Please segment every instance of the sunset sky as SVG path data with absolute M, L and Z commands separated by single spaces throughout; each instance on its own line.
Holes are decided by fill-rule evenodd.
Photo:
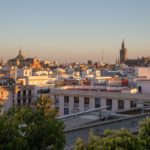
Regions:
M 36 56 L 42 59 L 51 60 L 56 60 L 59 62 L 71 62 L 75 61 L 80 62 L 85 62 L 89 59 L 96 61 L 101 59 L 102 48 L 104 52 L 104 61 L 111 63 L 115 62 L 116 58 L 119 57 L 119 52 L 122 40 L 125 39 L 125 44 L 128 49 L 128 58 L 134 58 L 144 56 L 150 56 L 150 0 L 0 0 L 0 56 L 6 60 L 15 57 L 18 53 L 20 46 L 23 50 L 23 52 L 26 57 L 32 57 Z

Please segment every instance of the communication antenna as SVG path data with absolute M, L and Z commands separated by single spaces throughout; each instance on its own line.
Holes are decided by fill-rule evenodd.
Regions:
M 102 57 L 101 55 L 102 59 L 101 57 L 102 60 L 102 64 L 103 62 L 103 47 L 102 50 Z

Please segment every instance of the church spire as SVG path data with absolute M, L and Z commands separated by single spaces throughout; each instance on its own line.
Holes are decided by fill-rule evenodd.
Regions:
M 126 48 L 125 47 L 124 40 L 123 38 L 122 45 L 122 49 Z
M 20 61 L 24 60 L 24 56 L 23 55 L 21 47 L 19 50 L 19 53 L 17 57 L 15 58 L 18 59 L 20 60 L 18 61 L 22 60 Z
M 22 49 L 20 48 L 19 52 L 19 56 L 23 55 L 22 54 Z
M 125 46 L 124 39 L 123 39 L 121 48 L 120 53 L 120 63 L 125 63 L 125 62 L 127 59 L 127 48 L 125 48 Z

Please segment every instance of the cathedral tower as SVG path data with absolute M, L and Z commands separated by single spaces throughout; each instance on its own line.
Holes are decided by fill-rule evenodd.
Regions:
M 120 63 L 124 63 L 127 59 L 127 48 L 125 48 L 124 39 L 122 42 L 122 46 L 120 52 Z

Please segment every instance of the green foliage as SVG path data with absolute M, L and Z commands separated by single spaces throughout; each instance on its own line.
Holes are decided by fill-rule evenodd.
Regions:
M 86 146 L 83 140 L 84 139 L 78 138 L 76 141 L 74 148 L 74 150 L 86 150 Z
M 97 136 L 92 133 L 90 133 L 89 139 L 87 144 L 84 144 L 83 140 L 80 140 L 80 144 L 78 141 L 75 143 L 75 150 L 82 150 L 84 148 L 86 150 L 141 150 L 143 149 L 139 138 L 136 136 L 132 134 L 127 130 L 126 129 L 122 129 L 120 130 L 106 130 L 103 137 Z
M 93 134 L 93 132 L 90 132 L 89 135 L 89 139 L 86 145 L 82 139 L 78 139 L 75 144 L 74 147 L 75 150 L 150 150 L 150 119 L 148 116 L 147 118 L 140 122 L 139 125 L 139 132 L 137 135 L 133 134 L 129 131 L 125 129 L 115 130 L 105 130 L 104 135 L 101 137 Z
M 31 150 L 29 149 L 36 150 L 45 149 L 60 150 L 64 148 L 65 140 L 63 132 L 64 127 L 63 123 L 55 119 L 56 113 L 56 112 L 52 107 L 51 101 L 46 97 L 42 97 L 38 102 L 34 109 L 33 108 L 25 107 L 25 106 L 20 108 L 16 107 L 12 108 L 2 116 L 0 118 L 0 149 L 7 149 L 7 150 L 12 149 Z
M 49 98 L 48 96 L 43 96 L 41 97 L 37 100 L 36 107 L 37 110 L 41 112 L 40 113 L 46 117 L 53 119 L 55 118 L 57 114 L 57 110 L 53 107 L 53 103 L 52 102 Z
M 96 149 L 99 150 L 100 149 L 101 141 L 101 137 L 94 135 L 92 131 L 89 132 L 89 137 L 87 149 L 90 150 Z
M 3 106 L 2 102 L 1 104 L 0 102 L 0 114 L 1 114 Z
M 133 150 L 137 149 L 139 150 L 141 149 L 141 145 L 138 138 L 134 135 L 129 132 L 129 131 L 125 129 L 123 129 L 119 130 L 105 131 L 104 136 L 102 139 L 101 143 L 102 147 L 102 149 L 107 150 Z
M 142 144 L 145 150 L 149 150 L 150 148 L 150 118 L 147 118 L 145 119 L 141 122 L 140 123 L 139 136 L 140 140 L 141 138 Z

